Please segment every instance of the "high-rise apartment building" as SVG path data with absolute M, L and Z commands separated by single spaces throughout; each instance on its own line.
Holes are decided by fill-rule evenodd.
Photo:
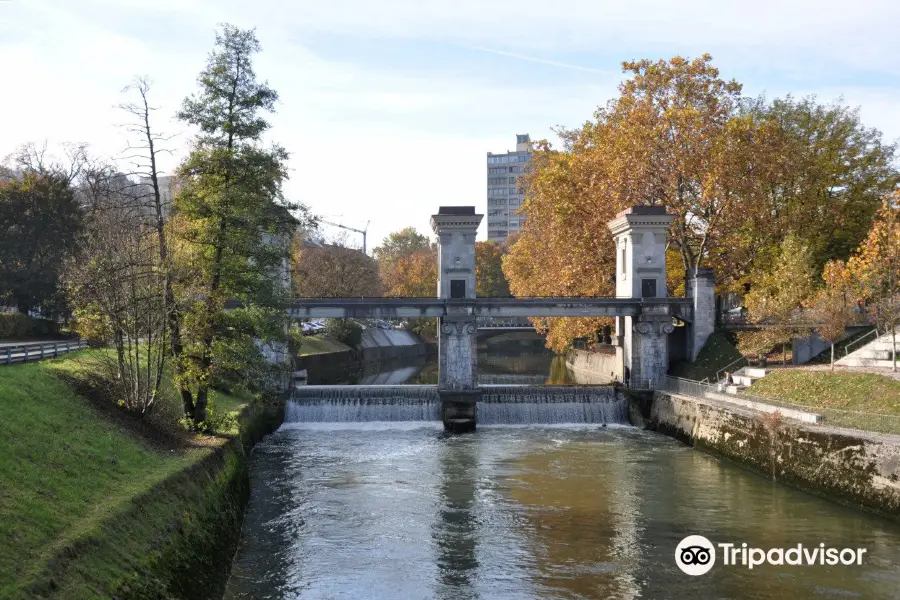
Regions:
M 519 187 L 520 178 L 530 160 L 532 146 L 529 134 L 517 134 L 516 150 L 501 154 L 487 153 L 487 228 L 488 240 L 503 243 L 508 236 L 520 230 L 525 221 L 525 215 L 516 213 L 524 202 L 524 195 Z

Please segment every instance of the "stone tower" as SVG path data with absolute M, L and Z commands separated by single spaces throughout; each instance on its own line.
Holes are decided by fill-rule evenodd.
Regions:
M 615 239 L 616 257 L 616 296 L 620 298 L 638 298 L 645 299 L 666 297 L 666 255 L 667 231 L 675 216 L 666 213 L 665 207 L 635 206 L 619 213 L 608 225 Z M 641 307 L 639 316 L 616 316 L 617 352 L 621 360 L 623 378 L 632 386 L 653 388 L 668 369 L 668 335 L 675 330 L 666 305 L 647 304 Z
M 449 299 L 446 317 L 441 318 L 439 324 L 439 349 L 440 365 L 438 390 L 441 401 L 441 415 L 446 429 L 455 432 L 474 431 L 476 419 L 476 405 L 480 392 L 477 379 L 477 347 L 476 336 L 477 326 L 473 308 L 465 299 L 475 299 L 475 234 L 483 216 L 475 213 L 475 208 L 470 206 L 439 207 L 438 214 L 431 216 L 431 225 L 438 239 L 438 298 Z

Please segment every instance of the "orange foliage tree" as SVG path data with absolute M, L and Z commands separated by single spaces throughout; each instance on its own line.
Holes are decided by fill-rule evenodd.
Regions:
M 779 257 L 781 243 L 792 233 L 813 247 L 816 270 L 842 252 L 845 259 L 858 228 L 850 215 L 871 216 L 870 204 L 899 180 L 893 161 L 894 146 L 881 144 L 879 132 L 861 127 L 855 112 L 838 107 L 821 107 L 812 100 L 775 102 L 772 106 L 742 98 L 740 83 L 721 79 L 708 54 L 696 59 L 644 60 L 622 64 L 628 77 L 619 87 L 619 94 L 578 129 L 558 131 L 564 146 L 558 151 L 545 141 L 538 142 L 524 183 L 527 198 L 521 211 L 529 217 L 503 265 L 514 296 L 614 296 L 614 245 L 606 224 L 619 212 L 633 205 L 663 206 L 676 217 L 669 234 L 668 259 L 677 258 L 682 277 L 692 277 L 701 266 L 714 268 L 719 288 L 737 290 L 754 275 L 755 264 L 771 267 Z M 548 346 L 563 350 L 575 337 L 590 336 L 605 323 L 602 319 L 541 319 L 536 325 L 549 328 Z M 847 239 L 832 247 L 823 240 L 834 238 L 835 223 L 840 231 L 848 230 Z M 675 268 L 670 269 L 669 292 L 682 292 L 684 283 L 672 281 Z M 811 228 L 810 217 L 827 225 Z
M 897 370 L 896 341 L 896 330 L 900 325 L 900 189 L 886 198 L 865 241 L 860 247 L 858 253 L 849 261 L 849 268 L 860 297 L 865 300 L 869 314 L 881 331 L 890 332 L 894 350 L 892 356 L 893 370 Z
M 735 116 L 741 87 L 735 82 L 721 80 L 708 55 L 692 61 L 677 56 L 669 61 L 643 61 L 624 63 L 623 67 L 632 77 L 620 85 L 620 96 L 596 112 L 595 121 L 586 123 L 581 129 L 559 132 L 564 142 L 564 152 L 555 151 L 545 142 L 540 143 L 526 179 L 527 197 L 523 210 L 529 216 L 523 231 L 503 265 L 515 296 L 614 296 L 614 245 L 606 224 L 619 212 L 632 205 L 663 205 L 678 217 L 671 230 L 670 247 L 678 252 L 684 272 L 689 275 L 704 264 L 722 242 L 723 224 L 738 219 L 748 203 L 741 205 L 735 199 L 753 192 L 746 179 L 753 166 L 744 159 L 760 134 L 751 117 Z M 562 351 L 574 337 L 593 335 L 608 319 L 542 319 L 537 326 L 549 328 L 548 345 Z
M 495 242 L 487 241 L 475 242 L 476 282 L 476 296 L 481 297 L 508 297 L 510 292 L 508 283 L 502 269 L 502 260 L 504 253 L 504 248 Z

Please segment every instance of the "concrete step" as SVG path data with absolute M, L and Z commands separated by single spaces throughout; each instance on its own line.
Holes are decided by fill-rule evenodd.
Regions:
M 746 367 L 739 371 L 743 373 L 741 374 L 748 376 L 758 379 L 764 378 L 767 374 L 768 370 L 764 368 Z
M 733 385 L 728 385 L 724 388 L 726 393 L 730 394 L 735 395 L 746 389 L 749 386 L 743 385 L 731 384 Z
M 762 379 L 762 377 L 755 377 L 747 375 L 736 375 L 732 377 L 733 382 L 738 385 L 750 386 L 756 381 Z

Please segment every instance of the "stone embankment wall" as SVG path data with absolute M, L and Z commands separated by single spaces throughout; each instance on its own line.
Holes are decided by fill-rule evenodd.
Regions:
M 570 350 L 566 357 L 566 365 L 571 371 L 576 383 L 581 384 L 605 384 L 615 381 L 621 381 L 622 371 L 622 358 L 613 347 L 600 351 Z
M 730 460 L 775 480 L 851 506 L 865 509 L 895 520 L 900 520 L 900 437 L 805 424 L 711 400 L 701 400 L 656 391 L 651 397 L 633 397 L 631 401 L 632 422 L 672 436 L 692 446 Z

